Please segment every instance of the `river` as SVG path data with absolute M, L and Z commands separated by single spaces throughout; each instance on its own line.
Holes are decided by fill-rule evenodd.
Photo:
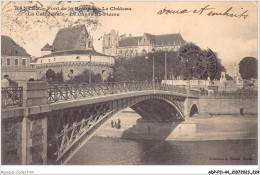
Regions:
M 250 138 L 230 140 L 212 139 L 186 141 L 172 140 L 137 139 L 124 139 L 120 137 L 120 133 L 124 132 L 128 128 L 133 125 L 140 116 L 134 113 L 122 113 L 113 118 L 115 119 L 120 118 L 122 122 L 122 128 L 119 130 L 110 128 L 109 122 L 98 131 L 97 134 L 90 139 L 72 158 L 68 163 L 68 165 L 257 165 L 258 147 L 258 143 L 256 138 Z M 257 118 L 247 123 L 254 123 Z M 218 118 L 214 120 L 222 120 Z M 238 117 L 235 121 L 239 121 Z M 258 126 L 256 122 L 254 126 Z M 205 129 L 205 124 L 203 126 Z
M 252 165 L 257 164 L 257 140 L 243 140 L 221 141 L 184 141 L 159 141 L 154 140 L 142 141 L 138 141 L 126 140 L 118 138 L 106 138 L 95 136 L 70 160 L 68 164 L 73 165 Z

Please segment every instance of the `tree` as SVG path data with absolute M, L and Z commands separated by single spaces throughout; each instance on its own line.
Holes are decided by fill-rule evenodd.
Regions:
M 62 69 L 61 72 L 56 74 L 55 79 L 53 79 L 57 82 L 64 82 L 63 73 Z
M 240 73 L 242 78 L 248 80 L 252 78 L 257 78 L 258 64 L 258 62 L 256 58 L 252 57 L 246 57 L 242 59 L 239 64 L 239 73 Z
M 79 83 L 77 84 L 84 83 L 89 83 L 89 72 L 90 74 L 89 70 L 85 69 L 87 70 L 84 70 L 81 74 L 77 75 L 70 80 L 66 82 L 68 83 Z M 98 83 L 102 82 L 102 76 L 99 74 L 94 74 L 92 71 L 91 74 L 91 82 L 94 83 Z
M 181 49 L 184 49 L 190 47 L 197 48 L 198 51 L 202 52 L 203 55 L 207 55 L 210 50 L 203 50 L 199 47 L 192 43 L 188 43 L 183 45 L 180 50 L 176 52 L 172 50 L 170 51 L 157 51 L 153 53 L 149 53 L 145 56 L 138 56 L 132 57 L 128 59 L 124 57 L 120 58 L 116 58 L 115 63 L 113 76 L 112 74 L 108 80 L 108 82 L 112 76 L 114 81 L 152 81 L 153 67 L 153 57 L 154 59 L 154 74 L 156 81 L 160 82 L 164 79 L 165 71 L 165 55 L 167 59 L 167 79 L 176 79 L 177 77 L 181 77 L 184 79 L 195 79 L 193 78 L 207 79 L 208 75 L 207 73 L 201 75 L 197 72 L 191 72 L 187 66 L 193 67 L 193 62 L 198 59 L 195 54 L 193 55 L 189 55 L 189 58 L 182 58 L 179 53 Z M 215 53 L 217 61 L 217 69 L 215 74 L 210 76 L 216 79 L 220 79 L 221 75 L 221 72 L 226 72 L 225 68 L 222 64 L 216 53 Z M 226 76 L 230 79 L 232 78 L 229 75 Z M 206 63 L 206 57 L 204 61 Z
M 55 1 L 51 2 L 29 1 L 23 2 L 11 1 L 7 2 L 2 2 L 1 12 L 2 14 L 2 33 L 11 37 L 15 39 L 18 44 L 23 45 L 29 43 L 34 40 L 47 31 L 57 30 L 55 28 L 61 28 L 70 27 L 78 25 L 84 25 L 88 28 L 88 32 L 95 30 L 101 25 L 99 21 L 99 15 L 105 12 L 104 11 L 90 2 L 84 2 L 76 1 L 72 3 L 71 1 Z M 63 13 L 63 15 L 52 15 L 56 13 Z M 37 14 L 45 14 L 43 15 L 35 15 Z
M 63 76 L 63 72 L 62 69 L 60 73 L 55 73 L 54 70 L 50 69 L 49 68 L 46 72 L 46 78 L 49 83 L 57 83 L 64 82 Z
M 53 71 L 55 70 L 49 69 L 46 71 L 46 75 L 47 81 L 54 81 L 56 78 L 56 73 Z
M 233 80 L 233 78 L 228 74 L 226 74 L 226 79 L 229 80 Z

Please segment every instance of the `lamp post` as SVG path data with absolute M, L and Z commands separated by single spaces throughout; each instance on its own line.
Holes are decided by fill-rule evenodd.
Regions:
M 152 79 L 153 87 L 153 91 L 155 88 L 155 77 L 154 72 L 155 74 L 154 67 L 154 55 L 155 49 L 153 48 L 151 52 L 152 52 L 153 56 L 153 70 Z M 147 59 L 148 59 L 148 56 L 144 57 Z
M 91 61 L 92 51 L 89 52 L 90 61 L 90 65 L 89 78 L 89 84 L 91 84 L 91 66 L 92 62 Z
M 227 83 L 225 80 L 224 84 L 225 88 L 225 92 L 226 94 L 226 89 Z
M 155 50 L 153 47 L 152 51 L 153 57 L 153 75 L 152 79 L 153 77 L 152 83 L 153 81 L 153 90 L 155 90 L 155 72 L 154 68 L 155 70 L 154 64 L 155 66 L 154 59 L 154 54 Z
M 165 51 L 165 69 L 164 80 L 167 81 L 167 53 Z M 165 81 L 165 83 L 166 83 L 166 82 Z
M 181 76 L 182 80 L 184 80 L 183 75 L 183 61 L 184 61 L 182 56 L 180 56 L 181 60 L 181 67 L 182 73 L 181 75 L 182 77 Z
M 152 79 L 153 87 L 153 91 L 155 88 L 155 82 L 154 69 L 154 54 L 153 57 L 153 70 Z
M 198 90 L 199 94 L 198 94 L 200 97 L 200 76 L 198 74 Z

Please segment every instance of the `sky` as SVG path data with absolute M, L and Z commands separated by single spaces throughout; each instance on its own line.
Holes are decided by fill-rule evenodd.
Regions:
M 119 34 L 132 34 L 132 36 L 141 36 L 145 33 L 148 33 L 157 35 L 161 34 L 180 33 L 185 41 L 194 43 L 204 49 L 209 48 L 217 53 L 222 62 L 227 69 L 229 74 L 233 75 L 233 69 L 231 65 L 237 64 L 245 57 L 249 56 L 257 58 L 258 54 L 258 11 L 257 2 L 172 2 L 167 1 L 163 2 L 80 2 L 64 3 L 56 4 L 59 2 L 39 2 L 38 7 L 46 8 L 51 7 L 50 12 L 61 12 L 68 14 L 69 10 L 61 10 L 61 7 L 78 7 L 81 5 L 91 4 L 101 8 L 104 7 L 106 13 L 119 13 L 119 16 L 111 16 L 91 17 L 91 19 L 98 20 L 100 24 L 95 29 L 92 25 L 88 25 L 85 22 L 86 17 L 70 16 L 67 21 L 62 17 L 57 16 L 55 17 L 37 16 L 35 11 L 31 10 L 35 16 L 29 16 L 26 10 L 21 14 L 15 7 L 33 6 L 36 2 L 29 4 L 29 2 L 16 2 L 10 3 L 6 2 L 2 2 L 2 9 L 1 13 L 2 19 L 2 35 L 8 35 L 21 46 L 25 48 L 28 53 L 36 57 L 41 55 L 41 48 L 47 43 L 52 44 L 59 29 L 66 27 L 76 21 L 83 22 L 94 39 L 94 46 L 97 51 L 102 52 L 102 37 L 104 33 L 108 33 L 113 29 L 119 32 Z M 209 16 L 207 15 L 211 10 L 215 13 L 225 13 L 229 8 L 229 14 L 246 15 L 239 18 L 220 15 Z M 190 13 L 176 14 L 164 14 L 158 15 L 159 11 L 165 9 L 175 11 L 181 11 L 186 9 Z M 213 9 L 204 10 L 201 14 L 197 13 L 193 13 L 195 9 L 197 12 L 206 6 Z M 131 8 L 131 10 L 113 10 L 114 7 Z

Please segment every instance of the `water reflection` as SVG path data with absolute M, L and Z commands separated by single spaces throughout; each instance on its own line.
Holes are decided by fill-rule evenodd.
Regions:
M 70 165 L 253 165 L 257 165 L 257 140 L 210 141 L 200 141 L 182 142 L 150 140 L 135 140 L 137 141 L 114 138 L 105 138 L 94 136 L 69 162 Z M 239 160 L 234 160 L 230 158 L 239 158 Z M 217 159 L 218 158 L 224 160 L 213 160 L 213 158 Z M 243 159 L 248 158 L 248 161 Z
M 257 140 L 253 133 L 249 137 L 245 137 L 249 130 L 252 126 L 254 131 L 257 131 L 257 117 L 249 116 L 236 117 L 226 116 L 207 118 L 197 118 L 197 136 L 192 139 L 188 139 L 185 141 L 176 141 L 177 139 L 166 140 L 168 135 L 179 126 L 184 123 L 152 123 L 154 122 L 143 123 L 139 116 L 135 113 L 131 112 L 124 112 L 114 118 L 120 118 L 122 122 L 122 129 L 111 128 L 110 123 L 107 123 L 100 131 L 98 135 L 92 138 L 76 153 L 68 163 L 71 165 L 257 165 L 258 162 L 257 157 Z M 228 137 L 232 136 L 233 140 L 220 140 Z M 150 135 L 147 129 L 148 123 L 151 126 Z M 196 140 L 199 136 L 205 141 Z M 227 136 L 224 134 L 232 134 Z M 159 126 L 158 128 L 153 126 Z

